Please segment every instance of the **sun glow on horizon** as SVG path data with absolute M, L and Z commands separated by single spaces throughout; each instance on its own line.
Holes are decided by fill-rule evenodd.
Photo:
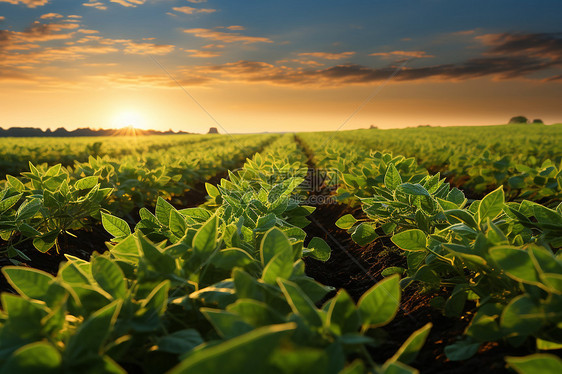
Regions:
M 114 118 L 112 122 L 112 127 L 117 128 L 115 129 L 133 128 L 146 130 L 146 120 L 144 116 L 140 112 L 133 110 L 125 110 L 118 113 Z

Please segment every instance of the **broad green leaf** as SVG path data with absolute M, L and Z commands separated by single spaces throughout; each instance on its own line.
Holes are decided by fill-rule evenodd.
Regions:
M 192 355 L 187 358 L 169 372 L 171 374 L 202 374 L 215 373 L 228 374 L 251 373 L 265 373 L 277 370 L 269 365 L 269 358 L 278 348 L 282 341 L 287 337 L 291 335 L 296 328 L 296 324 L 292 323 L 285 324 L 268 326 L 259 328 L 245 334 L 200 351 L 196 355 Z
M 118 265 L 110 259 L 100 256 L 94 256 L 91 262 L 92 276 L 100 286 L 103 289 L 116 299 L 121 299 L 125 297 L 127 289 L 124 273 Z
M 180 330 L 162 337 L 157 341 L 157 347 L 158 351 L 171 353 L 178 355 L 183 355 L 204 342 L 203 339 L 197 330 L 193 329 L 183 329 L 185 330 Z
M 340 371 L 339 374 L 364 374 L 366 373 L 364 364 L 362 360 L 358 359 L 357 359 Z
M 132 261 L 136 263 L 139 257 L 139 246 L 134 235 L 128 237 L 120 242 L 111 249 L 111 253 L 117 258 Z
M 517 373 L 522 374 L 558 374 L 562 372 L 562 360 L 561 358 L 551 354 L 539 354 L 541 353 L 522 357 L 507 357 L 505 358 L 508 365 L 514 368 Z
M 174 209 L 170 211 L 169 226 L 170 230 L 176 237 L 181 238 L 184 236 L 187 229 L 187 225 L 185 221 L 184 217 L 181 213 Z
M 169 228 L 169 224 L 170 212 L 175 209 L 173 206 L 161 197 L 158 197 L 155 210 L 155 214 L 159 222 L 163 225 Z
M 555 350 L 562 349 L 562 343 L 558 343 L 545 340 L 537 338 L 536 343 L 537 349 L 542 350 Z
M 562 262 L 557 260 L 553 253 L 549 250 L 543 247 L 535 246 L 531 246 L 528 248 L 528 252 L 538 272 L 543 273 L 549 273 L 558 274 L 562 275 Z
M 192 244 L 194 253 L 203 256 L 207 256 L 211 254 L 215 249 L 217 245 L 217 226 L 218 222 L 216 214 L 214 215 L 199 229 L 193 238 L 193 244 Z
M 383 365 L 381 373 L 384 374 L 419 374 L 418 370 L 398 361 L 390 361 L 392 362 L 388 362 Z
M 111 234 L 115 238 L 123 238 L 131 234 L 130 228 L 126 221 L 122 219 L 102 212 L 102 224 L 106 231 Z
M 456 204 L 457 206 L 458 207 L 462 206 L 466 199 L 464 193 L 460 190 L 458 188 L 454 187 L 448 194 L 447 196 L 447 200 Z
M 215 198 L 220 195 L 220 193 L 218 189 L 213 185 L 209 183 L 205 183 L 205 187 L 208 195 L 213 198 Z
M 350 214 L 346 214 L 340 218 L 335 222 L 336 226 L 342 229 L 349 229 L 358 221 Z
M 497 247 L 490 249 L 489 254 L 499 266 L 508 276 L 517 281 L 532 284 L 538 284 L 540 281 L 537 275 L 536 269 L 532 260 L 527 251 L 514 247 L 503 246 L 501 247 Z
M 122 300 L 116 300 L 93 314 L 79 326 L 75 333 L 71 335 L 64 353 L 66 358 L 71 362 L 80 360 L 82 356 L 90 354 L 98 354 L 106 340 L 109 336 L 111 329 L 115 322 L 122 304 Z
M 279 373 L 291 374 L 294 373 L 306 374 L 311 373 L 342 373 L 338 371 L 345 363 L 345 355 L 341 350 L 341 345 L 337 343 L 333 343 L 326 348 L 299 347 L 298 349 L 278 349 L 273 352 L 270 360 L 272 367 L 278 368 Z M 340 348 L 340 352 L 333 352 L 338 348 Z M 337 347 L 335 350 L 331 347 Z
M 276 228 L 271 228 L 265 235 L 261 243 L 260 250 L 260 259 L 264 267 L 271 261 L 271 259 L 275 256 L 280 253 L 290 254 L 292 260 L 292 247 L 287 236 L 280 229 Z
M 207 308 L 201 308 L 200 311 L 212 325 L 218 334 L 220 336 L 224 339 L 230 339 L 244 334 L 253 330 L 254 327 L 243 321 L 242 317 L 233 313 L 223 310 Z
M 326 261 L 330 258 L 331 250 L 330 246 L 322 239 L 318 237 L 312 238 L 307 247 L 310 251 L 309 255 L 314 258 L 321 261 Z
M 347 333 L 352 333 L 357 332 L 360 326 L 360 317 L 355 304 L 347 292 L 342 288 L 334 298 L 329 301 L 328 315 L 326 319 L 329 328 L 337 334 L 340 335 Z
M 526 336 L 534 333 L 539 330 L 543 323 L 545 323 L 544 316 L 539 305 L 534 302 L 529 295 L 524 294 L 516 297 L 510 301 L 501 314 L 500 326 L 505 334 L 515 336 Z
M 281 184 L 276 184 L 269 192 L 267 199 L 269 203 L 273 203 L 274 202 L 286 192 L 286 188 L 285 185 L 280 183 Z
M 446 346 L 444 350 L 446 356 L 449 360 L 454 361 L 460 361 L 465 360 L 475 355 L 480 347 L 480 343 L 471 341 L 470 339 L 464 339 L 466 340 L 461 340 L 453 344 Z
M 234 284 L 232 280 L 224 280 L 212 285 L 191 293 L 189 296 L 192 299 L 196 299 L 203 304 L 208 305 L 217 306 L 218 308 L 225 309 L 230 304 L 236 301 L 237 297 L 234 288 Z
M 388 167 L 385 174 L 384 179 L 384 183 L 387 189 L 391 190 L 395 190 L 401 183 L 402 185 L 402 179 L 399 173 L 394 164 L 391 163 Z
M 464 285 L 456 285 L 451 295 L 447 300 L 444 309 L 444 314 L 448 317 L 455 318 L 459 318 L 463 311 L 467 298 L 467 293 Z
M 32 199 L 27 201 L 22 204 L 18 209 L 16 218 L 16 222 L 22 222 L 32 218 L 40 211 L 42 205 L 41 200 L 37 198 Z
M 2 330 L 3 334 L 9 335 L 10 331 L 17 336 L 20 343 L 33 341 L 42 339 L 44 327 L 42 321 L 49 313 L 49 311 L 43 302 L 36 301 L 8 293 L 2 293 L 0 296 L 2 303 L 2 308 L 9 318 L 3 323 Z
M 427 246 L 427 242 L 426 235 L 423 231 L 416 229 L 412 229 L 401 232 L 392 236 L 391 240 L 395 244 L 400 248 L 404 250 L 411 251 L 422 251 L 426 250 Z
M 43 300 L 44 297 L 50 285 L 54 280 L 53 276 L 41 270 L 25 267 L 6 266 L 1 269 L 8 282 L 21 294 L 33 299 Z
M 534 204 L 533 209 L 534 215 L 538 222 L 541 223 L 551 224 L 562 225 L 562 215 L 554 210 L 548 208 L 538 204 Z
M 35 248 L 39 251 L 43 253 L 47 252 L 55 245 L 56 241 L 54 241 L 48 242 L 41 238 L 34 238 L 32 243 Z
M 138 239 L 142 252 L 145 255 L 141 258 L 142 262 L 148 265 L 152 268 L 151 270 L 158 272 L 162 274 L 168 274 L 173 273 L 176 267 L 176 263 L 174 258 L 166 253 L 162 253 L 156 246 L 143 237 L 139 235 Z
M 427 323 L 426 325 L 416 331 L 404 342 L 400 348 L 390 360 L 399 361 L 406 364 L 409 364 L 415 360 L 418 354 L 423 346 L 432 327 L 432 323 Z
M 429 197 L 430 195 L 428 191 L 421 185 L 417 183 L 416 184 L 408 183 L 404 183 L 399 185 L 397 189 L 409 195 L 420 196 L 425 196 Z
M 3 364 L 0 370 L 0 374 L 35 374 L 39 373 L 52 374 L 61 374 L 63 373 L 61 356 L 57 348 L 46 342 L 36 342 L 24 346 L 15 351 Z
M 400 277 L 396 274 L 379 282 L 362 295 L 358 303 L 358 308 L 361 315 L 363 328 L 383 326 L 391 321 L 397 313 L 399 307 L 401 291 L 399 283 Z
M 25 190 L 25 185 L 17 178 L 8 174 L 6 175 L 6 179 L 9 185 L 19 192 L 23 192 L 24 188 Z M 1 207 L 0 210 L 1 211 L 2 211 Z
M 219 251 L 212 259 L 212 264 L 218 268 L 224 269 L 229 271 L 236 267 L 243 267 L 255 261 L 253 257 L 245 251 L 239 248 L 227 248 Z
M 241 317 L 243 321 L 255 327 L 259 327 L 267 325 L 271 325 L 284 322 L 284 318 L 278 313 L 263 302 L 251 299 L 242 298 L 237 300 L 236 302 L 227 306 L 227 311 L 234 313 Z
M 372 242 L 379 237 L 378 235 L 373 227 L 370 223 L 364 222 L 357 226 L 357 227 L 351 236 L 354 242 L 361 246 L 364 246 Z
M 7 198 L 0 201 L 0 213 L 6 211 L 17 203 L 23 195 L 22 193 L 15 195 Z
M 77 190 L 81 190 L 93 188 L 98 182 L 98 177 L 96 176 L 89 176 L 80 179 L 75 182 L 74 186 Z
M 276 254 L 267 264 L 264 269 L 262 275 L 262 280 L 266 283 L 271 284 L 275 284 L 278 278 L 285 279 L 289 279 L 293 271 L 293 257 L 292 253 L 285 250 Z
M 281 279 L 278 279 L 278 284 L 286 298 L 294 314 L 301 316 L 310 326 L 318 327 L 322 326 L 322 320 L 319 312 L 312 301 L 302 291 L 297 285 L 289 281 Z
M 450 210 L 446 210 L 444 213 L 450 223 L 452 223 L 450 219 L 451 217 L 456 219 L 464 223 L 470 227 L 475 229 L 477 228 L 477 224 L 474 218 L 470 212 L 466 210 L 458 209 L 452 209 Z
M 501 213 L 504 206 L 505 199 L 504 194 L 503 187 L 500 186 L 495 190 L 486 195 L 481 201 L 478 207 L 478 223 L 484 222 L 488 218 L 492 220 L 498 216 Z
M 167 307 L 168 297 L 170 286 L 170 280 L 164 280 L 153 289 L 150 294 L 145 298 L 141 304 L 142 307 L 150 310 L 157 311 L 158 315 L 162 315 L 165 311 Z

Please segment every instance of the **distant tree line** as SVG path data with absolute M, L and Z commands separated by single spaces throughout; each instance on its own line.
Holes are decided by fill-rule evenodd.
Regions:
M 510 119 L 509 124 L 527 124 L 531 123 L 536 124 L 544 124 L 542 120 L 540 119 L 534 119 L 531 121 L 524 116 L 515 116 Z
M 6 129 L 0 128 L 0 137 L 74 137 L 97 136 L 133 135 L 130 128 L 116 129 L 102 129 L 96 130 L 89 128 L 80 128 L 70 131 L 64 128 L 58 128 L 52 132 L 50 129 L 44 130 L 39 128 L 25 127 L 13 127 Z M 180 131 L 176 132 L 171 130 L 165 131 L 134 129 L 134 135 L 164 135 L 189 134 L 189 132 Z

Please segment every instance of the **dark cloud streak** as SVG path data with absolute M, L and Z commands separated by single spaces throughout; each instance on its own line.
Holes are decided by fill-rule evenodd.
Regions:
M 495 79 L 505 79 L 528 78 L 531 74 L 559 69 L 562 64 L 562 33 L 543 34 L 488 34 L 475 37 L 488 48 L 481 56 L 458 63 L 442 64 L 418 67 L 404 68 L 394 79 L 402 82 L 428 79 L 456 81 L 485 77 L 491 77 Z M 306 85 L 335 86 L 347 84 L 363 84 L 386 80 L 396 68 L 395 66 L 376 68 L 355 64 L 343 64 L 321 69 L 308 69 L 277 66 L 264 62 L 242 60 L 221 65 L 202 67 L 201 73 L 212 75 L 216 81 L 227 81 L 264 82 L 283 85 Z M 561 81 L 560 74 L 542 79 L 544 81 Z

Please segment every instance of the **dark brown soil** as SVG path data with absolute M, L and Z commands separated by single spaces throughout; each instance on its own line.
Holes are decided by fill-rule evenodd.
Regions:
M 221 179 L 226 179 L 228 176 L 228 171 L 226 170 L 212 177 L 207 180 L 198 182 L 193 188 L 180 197 L 174 197 L 171 202 L 173 206 L 177 209 L 181 209 L 195 207 L 200 205 L 206 202 L 208 197 L 205 185 L 207 183 L 214 185 L 220 184 Z

